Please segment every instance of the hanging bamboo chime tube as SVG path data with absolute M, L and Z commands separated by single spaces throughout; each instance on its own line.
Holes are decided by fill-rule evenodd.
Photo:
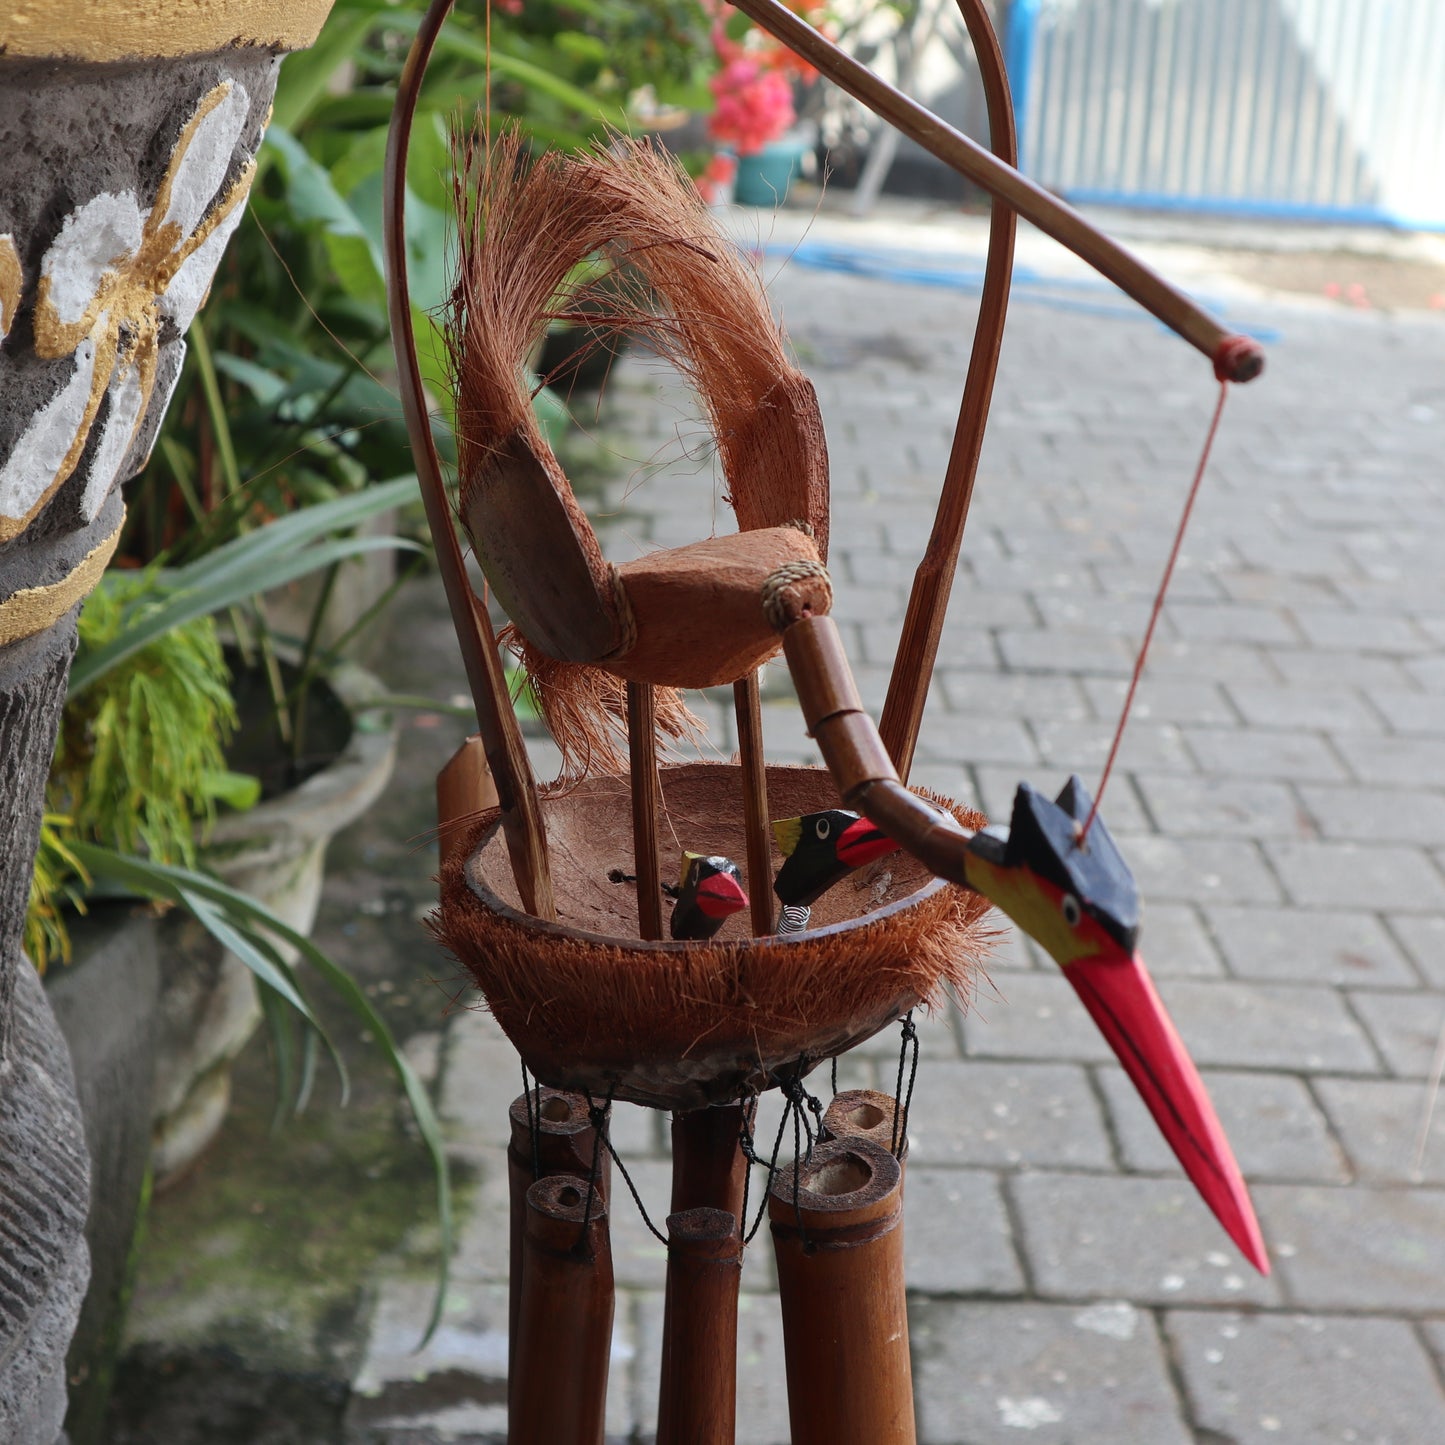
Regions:
M 736 1102 L 671 1115 L 672 1172 L 671 1212 L 675 1214 L 700 1208 L 720 1209 L 740 1217 L 747 1164 L 740 1145 L 744 1106 Z
M 778 1171 L 770 1191 L 769 1209 L 782 1311 L 792 1445 L 913 1445 L 916 1440 L 904 1284 L 901 1169 L 891 1154 L 864 1139 L 820 1143 L 796 1172 L 786 1165 Z
M 606 1392 L 614 1308 L 613 1270 L 605 1202 L 595 1192 L 590 1199 L 586 1177 L 561 1175 L 539 1180 L 526 1193 L 522 1268 L 524 1280 L 509 1400 L 508 1445 L 603 1445 Z
M 509 1108 L 510 1138 L 507 1153 L 510 1205 L 509 1230 L 509 1399 L 516 1374 L 515 1366 L 519 1319 L 525 1287 L 523 1243 L 528 1189 L 539 1179 L 556 1176 L 578 1176 L 585 1180 L 592 1174 L 596 1151 L 600 1146 L 584 1094 L 545 1087 L 517 1097 Z M 601 1200 L 607 1200 L 610 1177 L 610 1160 L 605 1151 L 597 1175 L 597 1191 Z
M 743 1248 L 737 1216 L 724 1210 L 697 1207 L 668 1216 L 668 1263 L 664 1315 L 664 1348 L 655 1445 L 733 1445 L 735 1428 L 737 1315 Z
M 823 1116 L 822 1127 L 825 1139 L 846 1142 L 863 1140 L 896 1155 L 901 1167 L 907 1160 L 906 1114 L 900 1128 L 896 1121 L 897 1101 L 894 1096 L 874 1090 L 859 1089 L 835 1094 Z

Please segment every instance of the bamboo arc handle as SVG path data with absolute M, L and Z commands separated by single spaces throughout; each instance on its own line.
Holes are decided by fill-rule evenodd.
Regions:
M 932 154 L 1004 202 L 1108 278 L 1209 359 L 1222 379 L 1245 383 L 1261 373 L 1264 363 L 1263 349 L 1256 343 L 1229 331 L 1186 296 L 1070 208 L 877 76 L 776 0 L 732 0 L 737 7 L 847 92 Z

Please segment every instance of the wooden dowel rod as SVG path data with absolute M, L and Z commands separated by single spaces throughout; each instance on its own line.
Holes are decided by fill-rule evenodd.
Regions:
M 509 1266 L 509 1354 L 508 1385 L 509 1399 L 516 1372 L 514 1367 L 523 1285 L 524 1259 L 523 1243 L 527 1192 L 538 1179 L 559 1175 L 590 1177 L 598 1141 L 590 1118 L 586 1097 L 582 1093 L 544 1088 L 515 1098 L 509 1109 L 510 1136 L 507 1152 L 510 1209 Z M 610 1156 L 604 1154 L 597 1182 L 600 1197 L 606 1201 L 610 1179 Z M 535 1149 L 532 1134 L 534 1125 L 536 1129 Z
M 560 1175 L 540 1180 L 527 1191 L 523 1251 L 523 1289 L 519 1313 L 514 1385 L 509 1393 L 508 1445 L 602 1445 L 614 1306 L 613 1272 L 605 1202 L 593 1195 L 588 1216 L 588 1189 L 585 1177 Z
M 489 764 L 496 785 L 510 859 L 524 907 L 534 915 L 553 921 L 556 913 L 546 849 L 546 836 L 530 765 L 507 687 L 490 618 L 467 578 L 433 439 L 412 326 L 405 241 L 405 165 L 414 113 L 428 59 L 453 0 L 432 0 L 408 55 L 400 81 L 388 139 L 384 177 L 383 244 L 389 316 L 398 365 L 398 386 L 420 489 Z
M 756 668 L 734 684 L 735 712 L 742 774 L 744 823 L 747 846 L 747 884 L 752 932 L 759 937 L 773 932 L 771 896 L 771 850 L 769 838 L 766 769 L 762 730 L 759 675 Z
M 1077 212 L 1006 165 L 860 64 L 776 0 L 733 0 L 737 7 L 837 84 L 942 161 L 1014 208 L 1017 212 L 1103 274 L 1213 362 L 1219 360 L 1225 343 L 1234 336 L 1181 292 L 1087 222 Z M 1263 369 L 1263 351 L 1256 345 L 1240 345 L 1228 358 L 1227 380 L 1246 382 Z
M 651 685 L 628 681 L 626 685 L 630 778 L 639 932 L 642 940 L 662 939 L 661 882 L 659 869 L 657 822 L 660 800 L 656 753 L 656 717 L 654 692 Z
M 915 1433 L 904 1280 L 900 1166 L 890 1153 L 862 1139 L 818 1144 L 800 1171 L 795 1201 L 793 1168 L 780 1168 L 769 1193 L 769 1208 L 782 1312 L 792 1445 L 914 1445 Z
M 743 1248 L 736 1216 L 724 1210 L 697 1208 L 668 1216 L 668 1253 L 663 1334 L 663 1369 L 660 1386 L 656 1445 L 735 1445 L 737 1319 Z
M 1016 214 L 1004 200 L 992 201 L 988 247 L 974 340 L 936 517 L 925 553 L 916 571 L 878 730 L 902 781 L 907 783 L 932 677 L 976 477 L 1003 336 L 1014 253 Z M 992 150 L 1006 165 L 1017 165 L 1017 136 L 1012 101 L 1002 55 L 993 26 L 982 0 L 958 0 L 975 52 L 984 91 Z

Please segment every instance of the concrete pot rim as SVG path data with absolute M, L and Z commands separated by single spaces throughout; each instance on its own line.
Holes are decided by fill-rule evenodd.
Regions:
M 355 663 L 343 661 L 325 674 L 325 680 L 353 716 L 351 738 L 335 760 L 298 787 L 260 803 L 245 812 L 227 814 L 218 819 L 203 848 L 203 854 L 231 854 L 251 843 L 264 845 L 261 851 L 279 856 L 333 835 L 359 816 L 377 799 L 391 777 L 397 745 L 397 724 L 390 718 L 381 727 L 367 721 L 385 714 L 364 712 L 368 704 L 388 694 L 386 686 L 373 674 Z M 247 848 L 247 862 L 261 861 L 258 854 Z M 206 859 L 215 868 L 217 859 Z

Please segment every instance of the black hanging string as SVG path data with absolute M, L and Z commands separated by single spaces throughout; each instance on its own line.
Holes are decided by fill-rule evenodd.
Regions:
M 895 1107 L 893 1119 L 891 1151 L 895 1158 L 899 1158 L 907 1138 L 907 1122 L 919 1061 L 919 1040 L 912 1009 L 902 1018 L 899 1064 L 895 1092 Z M 911 1048 L 912 1057 L 907 1080 L 906 1093 L 904 1086 L 905 1067 Z
M 767 1169 L 767 1182 L 752 1225 L 745 1234 L 744 1243 L 749 1245 L 757 1233 L 767 1209 L 768 1198 L 777 1172 L 777 1161 L 786 1128 L 797 1106 L 793 1099 L 785 1094 L 789 1101 L 782 1115 L 770 1156 L 765 1159 L 756 1152 L 750 1121 L 745 1117 L 739 1145 L 750 1165 L 757 1164 Z
M 838 1090 L 838 1060 L 836 1055 L 830 1060 L 830 1083 L 832 1096 L 836 1097 Z
M 644 1205 L 638 1190 L 622 1159 L 610 1138 L 610 1111 L 615 1083 L 609 1087 L 605 1108 L 594 1104 L 590 1091 L 587 1095 L 590 1119 L 597 1134 L 599 1144 L 611 1158 L 625 1183 L 643 1221 L 650 1233 L 665 1246 L 668 1242 L 667 1236 L 656 1227 Z M 600 1149 L 594 1153 L 592 1178 L 589 1182 L 588 1209 L 589 1216 L 592 1196 L 592 1183 L 595 1179 L 600 1165 Z M 584 1230 L 588 1220 L 584 1218 Z
M 595 1200 L 603 1153 L 610 1135 L 610 1111 L 615 1083 L 610 1083 L 604 1104 L 598 1106 L 590 1091 L 586 1092 L 589 1121 L 594 1132 L 593 1156 L 588 1175 L 588 1185 L 583 1218 L 578 1238 L 571 1251 L 575 1256 L 585 1257 L 592 1210 Z

